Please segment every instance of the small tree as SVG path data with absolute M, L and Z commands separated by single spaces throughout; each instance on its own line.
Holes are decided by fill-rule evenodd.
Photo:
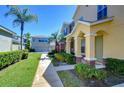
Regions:
M 26 49 L 30 50 L 30 40 L 31 36 L 29 32 L 25 34 L 26 40 Z

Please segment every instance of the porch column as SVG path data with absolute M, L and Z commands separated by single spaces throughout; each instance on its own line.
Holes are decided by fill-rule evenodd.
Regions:
M 70 53 L 70 47 L 71 43 L 70 45 L 71 41 L 70 40 L 66 40 L 66 53 Z
M 95 59 L 96 61 L 95 54 L 95 38 L 96 34 L 94 33 L 90 33 L 85 35 L 85 41 L 86 39 L 85 43 L 86 41 L 85 45 L 86 43 L 85 47 L 86 51 L 85 49 L 85 55 L 86 55 L 85 59 L 87 63 L 93 66 L 95 66 Z
M 82 59 L 81 50 L 81 38 L 77 36 L 77 37 L 74 38 L 75 42 L 74 45 L 74 49 L 76 60 L 77 63 L 80 63 Z

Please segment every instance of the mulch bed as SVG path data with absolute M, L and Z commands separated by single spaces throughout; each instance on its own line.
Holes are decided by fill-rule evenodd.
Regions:
M 124 76 L 120 76 L 109 74 L 108 75 L 106 79 L 105 80 L 101 80 L 89 79 L 85 80 L 87 79 L 82 79 L 78 76 L 74 70 L 69 70 L 70 73 L 74 74 L 74 76 L 75 76 L 79 79 L 80 79 L 82 83 L 84 83 L 86 87 L 109 87 L 119 84 L 124 83 Z

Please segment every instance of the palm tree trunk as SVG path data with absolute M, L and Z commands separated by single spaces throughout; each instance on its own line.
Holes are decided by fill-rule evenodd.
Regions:
M 55 44 L 55 49 L 58 53 L 58 43 L 56 39 Z
M 22 49 L 23 41 L 22 43 L 23 36 L 24 24 L 24 22 L 22 22 L 21 25 L 21 38 L 20 42 L 21 46 L 21 51 Z

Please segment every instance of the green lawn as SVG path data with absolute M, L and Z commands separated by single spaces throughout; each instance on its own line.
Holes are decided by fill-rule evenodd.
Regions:
M 59 71 L 58 74 L 65 88 L 66 87 L 80 87 L 85 85 L 82 83 L 81 82 L 78 78 L 73 75 L 70 71 Z
M 29 53 L 29 55 L 28 59 L 23 60 L 8 67 L 0 71 L 0 87 L 28 87 L 32 86 L 33 78 L 34 80 L 35 72 L 36 72 L 39 61 L 41 54 L 37 53 Z

